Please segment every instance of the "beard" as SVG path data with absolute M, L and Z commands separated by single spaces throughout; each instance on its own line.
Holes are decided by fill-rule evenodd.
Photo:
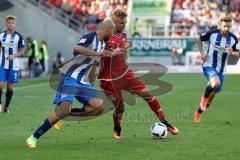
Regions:
M 224 36 L 228 35 L 229 33 L 229 31 L 224 31 L 222 32 Z
M 105 36 L 104 38 L 104 42 L 107 42 L 108 41 L 110 37 L 109 36 Z

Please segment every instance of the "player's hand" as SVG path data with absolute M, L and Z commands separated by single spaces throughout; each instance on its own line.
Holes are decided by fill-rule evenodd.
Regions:
M 13 55 L 8 55 L 7 58 L 9 60 L 11 60 L 15 59 L 15 56 Z
M 113 51 L 105 50 L 104 49 L 101 53 L 100 51 L 98 55 L 101 57 L 112 57 L 113 55 Z
M 115 48 L 117 49 L 113 49 L 115 50 L 113 51 L 115 55 L 124 54 L 128 51 L 124 48 Z
M 232 54 L 233 50 L 231 47 L 227 47 L 229 48 L 226 48 L 226 52 L 230 54 Z
M 204 53 L 201 53 L 201 58 L 203 61 L 207 61 L 208 57 L 208 55 Z

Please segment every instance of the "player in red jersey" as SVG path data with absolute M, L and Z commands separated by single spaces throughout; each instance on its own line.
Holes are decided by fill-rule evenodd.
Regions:
M 129 70 L 126 61 L 126 53 L 127 55 L 126 46 L 126 34 L 123 32 L 127 22 L 127 13 L 119 8 L 113 12 L 111 18 L 116 25 L 116 29 L 113 36 L 109 40 L 107 44 L 106 48 L 110 50 L 114 50 L 114 57 L 101 57 L 101 66 L 100 73 L 98 77 L 100 81 L 100 85 L 109 100 L 111 100 L 115 107 L 113 115 L 114 129 L 114 138 L 122 138 L 121 129 L 121 121 L 125 106 L 124 105 L 124 100 L 121 92 L 124 90 L 138 95 L 144 99 L 152 110 L 157 116 L 160 121 L 166 125 L 168 129 L 171 134 L 175 135 L 179 134 L 178 129 L 166 121 L 164 113 L 158 101 L 148 90 L 144 83 L 139 80 L 134 74 L 133 71 Z

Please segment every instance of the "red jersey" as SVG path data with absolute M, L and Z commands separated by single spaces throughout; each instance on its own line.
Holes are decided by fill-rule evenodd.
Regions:
M 102 57 L 101 60 L 101 67 L 98 79 L 103 80 L 108 80 L 108 81 L 117 79 L 121 77 L 127 72 L 128 66 L 126 62 L 126 55 L 128 53 L 123 53 L 125 54 L 121 54 L 113 55 L 113 57 Z M 106 49 L 108 50 L 112 50 L 118 48 L 125 48 L 126 46 L 126 35 L 125 33 L 121 33 L 118 35 L 112 35 L 106 45 Z

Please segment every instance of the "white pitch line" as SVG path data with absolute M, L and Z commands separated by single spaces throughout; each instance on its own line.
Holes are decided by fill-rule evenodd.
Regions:
M 49 86 L 49 83 L 39 83 L 41 84 L 28 85 L 20 87 L 15 87 L 14 90 L 28 89 L 31 88 L 36 88 L 44 86 Z M 6 89 L 3 90 L 6 91 Z
M 31 85 L 19 87 L 14 88 L 14 90 L 18 90 L 32 88 L 36 88 L 44 86 L 49 86 L 49 83 L 42 83 L 38 84 Z

